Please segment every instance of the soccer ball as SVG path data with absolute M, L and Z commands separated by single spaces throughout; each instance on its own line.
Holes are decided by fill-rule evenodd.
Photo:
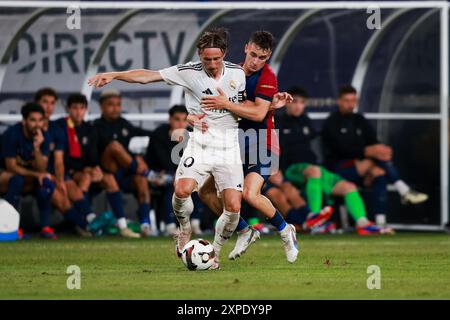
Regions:
M 198 239 L 189 241 L 182 249 L 181 257 L 183 262 L 189 270 L 208 270 L 214 263 L 215 254 L 213 246 L 206 240 L 202 239 Z

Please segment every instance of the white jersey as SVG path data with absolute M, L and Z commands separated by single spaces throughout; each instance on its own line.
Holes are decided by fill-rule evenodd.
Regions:
M 186 108 L 190 114 L 200 114 L 207 113 L 204 119 L 208 124 L 208 131 L 203 135 L 200 130 L 195 129 L 192 136 L 197 143 L 210 146 L 220 146 L 235 147 L 238 142 L 237 132 L 238 126 L 238 118 L 227 110 L 206 110 L 201 108 L 201 97 L 208 95 L 219 95 L 217 87 L 221 88 L 232 102 L 237 103 L 245 100 L 245 74 L 241 66 L 228 62 L 224 61 L 220 79 L 216 80 L 205 71 L 201 62 L 191 62 L 170 67 L 159 71 L 164 81 L 170 85 L 179 85 L 184 87 L 185 93 Z

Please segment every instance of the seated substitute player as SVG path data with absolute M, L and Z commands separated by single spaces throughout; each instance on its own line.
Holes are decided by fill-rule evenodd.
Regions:
M 324 207 L 319 213 L 314 213 L 309 207 L 301 195 L 298 189 L 293 186 L 290 182 L 285 179 L 280 169 L 278 172 L 272 175 L 264 185 L 261 191 L 270 200 L 283 216 L 287 222 L 292 224 L 296 227 L 297 231 L 316 233 L 318 229 L 325 230 L 330 222 L 328 222 L 333 213 L 333 207 L 329 206 Z
M 177 252 L 182 249 L 189 240 L 191 235 L 190 216 L 193 210 L 191 194 L 201 186 L 209 175 L 214 176 L 216 182 L 223 201 L 223 212 L 216 224 L 216 232 L 213 245 L 216 254 L 213 269 L 219 268 L 219 258 L 221 249 L 234 231 L 239 221 L 243 175 L 240 155 L 238 133 L 238 123 L 236 118 L 232 113 L 225 110 L 206 111 L 206 117 L 210 129 L 204 133 L 195 127 L 186 146 L 176 172 L 175 191 L 173 198 L 173 204 L 174 212 L 180 224 L 180 232 L 177 237 Z M 100 87 L 115 79 L 125 81 L 145 84 L 164 80 L 167 84 L 184 86 L 186 105 L 190 114 L 203 114 L 200 106 L 202 97 L 206 95 L 218 95 L 217 87 L 221 87 L 230 98 L 236 102 L 243 100 L 245 92 L 245 74 L 239 66 L 223 61 L 228 47 L 228 35 L 224 29 L 216 29 L 202 33 L 197 43 L 199 61 L 170 67 L 159 71 L 147 70 L 136 70 L 99 74 L 90 79 L 89 83 Z
M 390 228 L 376 225 L 368 220 L 364 203 L 359 193 L 355 184 L 347 181 L 338 175 L 329 171 L 323 167 L 319 165 L 320 173 L 319 183 L 320 193 L 320 201 L 322 201 L 322 192 L 326 197 L 328 202 L 331 202 L 331 196 L 336 196 L 343 197 L 349 213 L 355 221 L 357 233 L 361 235 L 384 234 L 392 234 L 393 230 Z M 296 164 L 292 164 L 285 172 L 285 178 L 296 186 L 299 190 L 304 190 L 308 179 L 303 172 L 311 165 L 307 163 L 298 163 Z
M 311 120 L 304 111 L 305 106 L 308 95 L 306 91 L 300 87 L 292 87 L 287 92 L 292 95 L 293 100 L 287 103 L 285 108 L 278 111 L 275 115 L 275 121 L 277 129 L 279 129 L 280 141 L 280 145 L 283 152 L 280 161 L 280 167 L 283 173 L 290 165 L 297 163 L 306 163 L 311 164 L 304 171 L 305 177 L 307 178 L 306 187 L 303 191 L 306 195 L 308 204 L 313 213 L 318 213 L 321 209 L 321 201 L 322 193 L 318 190 L 320 183 L 320 170 L 317 164 L 317 158 L 311 146 L 311 142 L 318 136 L 312 124 Z
M 60 174 L 64 176 L 66 182 L 70 180 L 75 182 L 83 194 L 90 207 L 89 198 L 89 190 L 92 183 L 96 183 L 107 192 L 107 198 L 115 215 L 124 217 L 124 212 L 120 190 L 118 185 L 113 175 L 109 173 L 104 173 L 99 166 L 99 157 L 97 151 L 97 145 L 98 141 L 96 133 L 91 123 L 84 121 L 88 106 L 88 101 L 84 95 L 79 93 L 70 95 L 67 99 L 66 108 L 69 116 L 56 120 L 56 124 L 61 128 L 61 137 L 63 162 L 60 166 Z M 114 217 L 108 212 L 100 214 L 97 218 L 94 214 L 86 217 L 89 224 L 88 229 L 94 232 L 102 226 L 109 225 L 114 223 Z M 56 160 L 61 161 L 61 157 Z
M 242 118 L 239 122 L 241 152 L 244 156 L 243 167 L 245 177 L 243 195 L 244 200 L 251 206 L 260 211 L 279 233 L 283 242 L 287 260 L 292 263 L 297 259 L 298 249 L 295 226 L 287 224 L 283 217 L 266 197 L 261 194 L 261 188 L 270 175 L 278 170 L 279 149 L 278 138 L 274 129 L 273 116 L 274 108 L 281 106 L 290 97 L 283 93 L 277 95 L 277 77 L 267 63 L 272 53 L 273 37 L 271 33 L 266 31 L 258 31 L 253 33 L 245 47 L 245 59 L 242 67 L 246 76 L 246 85 L 247 101 L 242 104 L 236 104 L 221 91 L 219 96 L 205 96 L 202 100 L 203 109 L 207 111 L 212 110 L 228 111 Z M 234 259 L 242 254 L 247 250 L 248 246 L 259 238 L 259 232 L 250 227 L 242 218 L 237 227 L 238 238 L 234 250 L 230 253 L 229 258 Z M 206 201 L 215 201 L 207 205 L 213 210 L 219 205 L 213 185 L 212 177 L 205 184 L 204 193 L 201 189 L 200 193 Z M 205 191 L 212 192 L 211 196 L 204 196 Z M 198 121 L 202 119 L 194 119 Z
M 151 132 L 135 126 L 127 120 L 121 116 L 122 108 L 122 102 L 120 92 L 115 89 L 106 89 L 100 94 L 101 118 L 94 120 L 94 125 L 98 139 L 98 153 L 100 156 L 100 163 L 104 172 L 113 174 L 121 190 L 134 193 L 138 202 L 138 214 L 141 226 L 141 235 L 145 237 L 151 236 L 152 232 L 150 226 L 150 191 L 147 178 L 149 171 L 144 159 L 141 155 L 132 155 L 128 148 L 131 138 L 138 136 L 150 136 Z M 128 237 L 140 237 L 140 235 L 133 232 L 127 227 L 127 223 L 124 216 L 116 216 L 121 235 Z
M 362 114 L 354 112 L 358 102 L 356 89 L 351 86 L 345 86 L 340 89 L 337 101 L 338 110 L 330 114 L 323 124 L 322 131 L 323 142 L 325 149 L 326 166 L 348 180 L 360 185 L 372 186 L 374 199 L 374 208 L 377 224 L 384 225 L 386 221 L 387 189 L 387 182 L 392 183 L 395 188 L 400 195 L 403 203 L 419 204 L 429 199 L 427 195 L 413 190 L 402 180 L 392 162 L 392 148 L 378 141 L 375 131 L 368 121 Z
M 56 189 L 64 196 L 64 201 L 68 206 L 72 206 L 84 216 L 88 222 L 92 222 L 95 216 L 89 202 L 85 197 L 82 191 L 72 179 L 64 174 L 64 162 L 63 139 L 64 133 L 55 120 L 51 120 L 58 97 L 56 93 L 52 88 L 47 87 L 39 89 L 36 93 L 34 98 L 35 102 L 43 108 L 44 112 L 43 130 L 49 139 L 49 148 L 48 171 L 54 178 Z M 75 229 L 79 235 L 88 237 L 93 236 L 83 228 L 76 227 Z
M 314 213 L 321 211 L 321 200 L 317 198 L 322 196 L 320 192 L 316 192 L 320 179 L 320 168 L 319 168 L 316 155 L 311 146 L 312 142 L 318 135 L 309 117 L 304 110 L 308 96 L 307 92 L 302 87 L 292 87 L 287 92 L 293 97 L 292 101 L 287 103 L 285 108 L 278 110 L 275 115 L 275 123 L 279 133 L 280 145 L 283 153 L 280 159 L 280 169 L 284 172 L 290 165 L 298 163 L 308 163 L 309 165 L 304 172 L 307 179 L 305 191 L 308 200 L 308 204 Z M 289 186 L 290 182 L 286 182 L 283 186 Z
M 188 126 L 187 118 L 188 112 L 184 105 L 175 105 L 169 109 L 169 122 L 162 124 L 153 131 L 150 140 L 145 157 L 148 166 L 153 173 L 148 177 L 154 176 L 153 186 L 161 190 L 163 199 L 162 207 L 164 212 L 164 220 L 166 224 L 166 233 L 171 236 L 175 235 L 177 228 L 172 206 L 172 198 L 174 191 L 173 183 L 175 174 L 178 165 L 172 161 L 172 149 L 179 143 L 178 134 L 181 138 Z M 191 217 L 191 224 L 193 233 L 200 236 L 203 232 L 200 228 L 200 209 L 203 205 L 199 200 L 197 195 L 193 193 L 194 210 Z
M 49 139 L 47 135 L 43 130 L 44 112 L 43 108 L 39 105 L 35 103 L 26 103 L 21 110 L 23 120 L 7 129 L 3 135 L 2 148 L 2 155 L 5 159 L 5 166 L 7 171 L 12 174 L 8 181 L 2 179 L 2 185 L 1 189 L 5 189 L 3 184 L 7 183 L 7 188 L 5 199 L 18 210 L 20 195 L 24 192 L 32 192 L 36 194 L 40 214 L 41 236 L 45 238 L 56 239 L 56 235 L 50 225 L 51 203 L 53 203 L 66 219 L 72 222 L 77 226 L 81 228 L 86 228 L 86 221 L 70 204 L 59 190 L 55 189 L 54 183 L 51 180 L 51 175 L 46 171 L 49 153 Z
M 288 149 L 287 153 L 283 153 L 281 162 L 286 177 L 295 182 L 296 186 L 306 194 L 308 204 L 313 212 L 318 213 L 322 207 L 322 203 L 323 193 L 327 196 L 343 196 L 350 213 L 355 219 L 358 233 L 363 234 L 368 234 L 387 233 L 391 231 L 381 227 L 374 226 L 366 217 L 364 206 L 361 208 L 362 201 L 355 186 L 338 176 L 319 166 L 317 162 L 317 158 L 312 148 L 312 142 L 317 136 L 311 121 L 305 110 L 308 95 L 306 91 L 300 87 L 294 87 L 288 90 L 294 99 L 286 104 L 286 108 L 279 111 L 276 116 L 277 125 L 280 129 L 280 143 L 282 148 Z

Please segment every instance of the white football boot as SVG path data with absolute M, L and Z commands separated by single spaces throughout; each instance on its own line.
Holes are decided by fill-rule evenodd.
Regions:
M 238 237 L 234 248 L 230 253 L 228 257 L 230 260 L 234 260 L 242 255 L 249 247 L 252 244 L 258 239 L 260 238 L 260 232 L 255 229 L 251 226 L 249 226 L 247 231 L 243 232 L 238 232 Z
M 409 190 L 407 193 L 402 196 L 401 200 L 402 204 L 418 204 L 426 201 L 427 199 L 428 201 L 428 195 L 424 193 L 418 192 L 414 190 Z
M 298 245 L 296 237 L 296 231 L 295 227 L 291 224 L 287 224 L 285 228 L 279 232 L 282 240 L 284 243 L 284 247 L 286 255 L 288 262 L 292 263 L 296 261 L 299 250 L 298 249 Z

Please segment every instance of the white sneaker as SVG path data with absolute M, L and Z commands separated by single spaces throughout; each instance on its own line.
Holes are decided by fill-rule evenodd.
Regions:
M 177 242 L 176 247 L 176 253 L 178 257 L 181 257 L 182 250 L 186 244 L 190 241 L 191 236 L 191 232 L 190 230 L 186 231 L 188 230 L 181 231 L 183 230 L 178 230 L 174 236 L 174 240 Z
M 291 224 L 287 224 L 285 228 L 279 232 L 282 240 L 284 243 L 284 247 L 288 262 L 292 263 L 296 261 L 299 250 L 298 249 L 298 245 L 296 237 L 296 231 L 295 227 Z
M 402 196 L 401 200 L 402 204 L 418 204 L 426 201 L 427 199 L 428 201 L 428 195 L 423 193 L 412 190 L 409 190 L 407 193 Z
M 255 242 L 256 240 L 260 238 L 260 232 L 256 230 L 251 226 L 249 226 L 248 230 L 244 232 L 238 232 L 238 237 L 234 248 L 230 253 L 228 257 L 231 261 L 239 257 L 244 253 L 245 253 L 249 246 Z
M 194 235 L 199 236 L 203 234 L 203 232 L 200 227 L 200 219 L 192 219 L 191 222 L 191 226 L 193 234 L 196 234 Z
M 141 235 L 144 237 L 151 237 L 158 236 L 157 232 L 152 231 L 150 224 L 146 223 L 142 223 L 144 224 L 141 224 Z
M 135 232 L 128 228 L 124 228 L 119 230 L 120 234 L 122 237 L 131 238 L 141 238 L 141 235 L 139 233 L 135 233 Z

